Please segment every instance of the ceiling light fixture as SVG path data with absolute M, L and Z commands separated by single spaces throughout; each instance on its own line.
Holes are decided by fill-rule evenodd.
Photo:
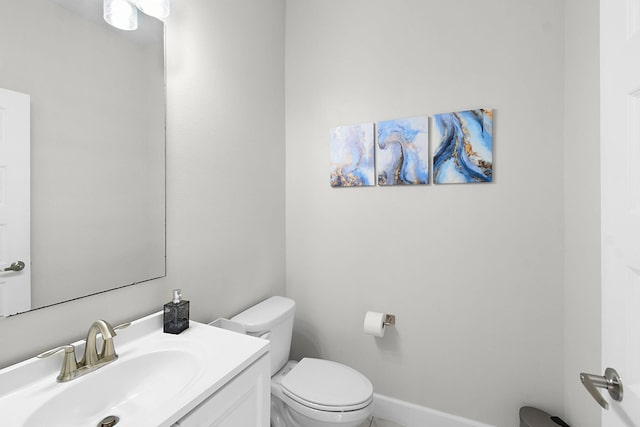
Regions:
M 124 30 L 134 30 L 138 28 L 138 18 L 137 11 L 139 10 L 147 15 L 162 20 L 169 16 L 170 8 L 170 0 L 103 0 L 104 14 L 104 18 L 106 22 L 115 27 Z
M 144 13 L 148 15 L 156 18 L 162 20 L 169 16 L 170 8 L 170 0 L 136 0 L 135 3 L 138 9 Z
M 103 15 L 106 22 L 119 29 L 129 31 L 138 29 L 138 21 L 137 10 L 128 0 L 103 0 Z

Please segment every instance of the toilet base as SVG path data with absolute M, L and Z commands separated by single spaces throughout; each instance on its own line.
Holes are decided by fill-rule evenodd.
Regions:
M 354 414 L 346 413 L 334 413 L 334 419 L 330 421 L 322 421 L 315 419 L 309 417 L 296 411 L 272 395 L 271 410 L 271 427 L 330 427 L 334 426 L 339 427 L 359 427 L 370 415 L 370 410 L 353 418 Z

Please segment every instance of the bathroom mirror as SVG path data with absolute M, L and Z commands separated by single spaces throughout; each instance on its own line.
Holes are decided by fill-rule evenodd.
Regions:
M 139 13 L 139 30 L 123 31 L 110 27 L 102 18 L 102 0 L 0 0 L 0 87 L 31 95 L 31 305 L 34 309 L 164 276 L 165 272 L 165 119 L 164 24 Z

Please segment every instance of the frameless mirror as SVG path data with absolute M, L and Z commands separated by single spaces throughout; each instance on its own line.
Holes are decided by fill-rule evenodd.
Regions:
M 164 77 L 164 24 L 140 13 L 138 30 L 129 32 L 110 27 L 102 18 L 102 0 L 0 0 L 0 87 L 31 95 L 31 308 L 34 309 L 164 276 L 165 272 L 165 84 Z

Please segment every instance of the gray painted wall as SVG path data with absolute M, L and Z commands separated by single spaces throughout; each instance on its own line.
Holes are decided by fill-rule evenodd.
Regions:
M 268 296 L 285 292 L 284 261 L 284 199 L 284 0 L 174 0 L 168 26 L 167 51 L 169 142 L 167 151 L 168 203 L 168 271 L 170 284 L 182 288 L 185 295 L 191 298 L 193 319 L 206 321 L 233 314 Z
M 518 407 L 528 404 L 563 414 L 563 169 L 564 3 L 553 0 L 508 2 L 500 0 L 447 2 L 434 0 L 309 0 L 287 2 L 286 71 L 287 294 L 298 302 L 293 349 L 293 356 L 320 356 L 349 364 L 367 375 L 379 393 L 503 427 L 517 425 Z M 480 107 L 494 108 L 495 182 L 491 184 L 382 188 L 332 189 L 329 185 L 328 133 L 335 126 Z M 362 320 L 367 309 L 397 314 L 397 325 L 381 340 L 362 333 Z
M 565 347 L 564 387 L 565 393 L 566 420 L 569 424 L 584 427 L 596 427 L 601 425 L 600 408 L 583 387 L 579 379 L 579 372 L 601 373 L 600 316 L 600 169 L 599 58 L 599 0 L 566 0 L 565 13 L 566 18 L 565 37 L 565 155 L 564 172 L 565 244 L 565 311 L 564 315 Z

